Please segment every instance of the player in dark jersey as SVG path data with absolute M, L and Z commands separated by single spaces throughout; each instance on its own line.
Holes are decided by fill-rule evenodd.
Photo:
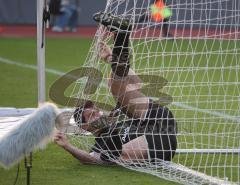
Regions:
M 128 19 L 113 16 L 110 14 L 101 12 L 94 15 L 94 20 L 107 27 L 114 33 L 114 46 L 112 51 L 105 43 L 100 43 L 101 50 L 99 54 L 101 58 L 111 65 L 112 72 L 109 84 L 111 92 L 117 103 L 116 107 L 109 116 L 103 116 L 97 107 L 89 100 L 75 110 L 74 114 L 74 118 L 77 124 L 82 128 L 95 134 L 95 144 L 90 153 L 81 150 L 76 148 L 70 144 L 62 133 L 58 133 L 55 137 L 55 142 L 69 152 L 83 163 L 107 163 L 116 160 L 143 161 L 156 162 L 158 159 L 170 161 L 174 156 L 177 146 L 177 141 L 176 137 L 177 129 L 177 124 L 172 113 L 168 108 L 155 103 L 151 99 L 140 92 L 141 85 L 141 81 L 130 67 L 128 42 L 132 27 Z M 123 115 L 124 119 L 120 119 Z

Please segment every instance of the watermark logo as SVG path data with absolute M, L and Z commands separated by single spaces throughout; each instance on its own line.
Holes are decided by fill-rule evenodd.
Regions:
M 50 99 L 57 104 L 65 106 L 75 107 L 81 105 L 89 99 L 78 97 L 80 98 L 73 97 L 69 97 L 64 94 L 67 88 L 78 80 L 82 78 L 87 78 L 85 86 L 83 90 L 84 95 L 91 95 L 95 94 L 101 82 L 102 82 L 103 76 L 102 72 L 92 67 L 80 67 L 82 68 L 75 69 L 69 72 L 62 76 L 54 82 L 50 88 L 49 95 Z M 147 97 L 154 97 L 154 104 L 156 104 L 164 106 L 170 104 L 173 100 L 171 96 L 163 92 L 162 93 L 162 88 L 167 85 L 168 81 L 164 78 L 160 76 L 156 75 L 151 75 L 141 74 L 137 76 L 142 80 L 141 88 L 126 92 L 127 93 L 135 93 L 132 91 L 139 91 Z M 102 102 L 93 101 L 94 104 L 103 110 L 109 111 L 114 108 L 112 105 Z M 130 84 L 134 85 L 135 82 L 128 81 Z M 127 77 L 131 78 L 131 76 Z

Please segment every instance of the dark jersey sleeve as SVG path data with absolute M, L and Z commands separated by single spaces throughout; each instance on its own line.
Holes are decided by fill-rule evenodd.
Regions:
M 122 143 L 120 134 L 119 136 L 119 132 L 116 128 L 116 130 L 111 130 L 110 126 L 109 128 L 105 128 L 99 136 L 95 138 L 95 144 L 92 150 L 101 154 L 100 158 L 105 161 L 109 161 L 110 159 L 114 159 L 120 156 L 122 152 Z

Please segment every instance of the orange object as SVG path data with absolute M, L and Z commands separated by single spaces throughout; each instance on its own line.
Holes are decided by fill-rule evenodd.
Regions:
M 165 5 L 163 1 L 161 0 L 159 0 L 155 2 L 155 5 L 160 8 L 163 9 L 165 8 Z
M 157 22 L 163 21 L 164 18 L 167 18 L 171 16 L 172 14 L 171 10 L 167 7 L 165 5 L 163 1 L 161 0 L 159 0 L 157 1 L 150 6 L 151 13 L 152 15 L 152 19 Z

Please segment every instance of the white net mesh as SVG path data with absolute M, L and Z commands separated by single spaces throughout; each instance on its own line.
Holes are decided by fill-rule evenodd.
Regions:
M 155 163 L 144 160 L 124 160 L 110 156 L 110 160 L 131 169 L 148 173 L 170 180 L 186 184 L 227 184 L 231 182 L 240 183 L 240 119 L 239 115 L 240 103 L 239 95 L 240 91 L 240 32 L 239 28 L 240 22 L 240 4 L 238 0 L 193 0 L 187 1 L 179 0 L 165 1 L 166 5 L 171 9 L 173 14 L 168 21 L 154 22 L 149 12 L 150 6 L 153 2 L 149 0 L 108 0 L 105 11 L 116 15 L 120 15 L 131 20 L 133 27 L 130 39 L 130 47 L 132 52 L 131 67 L 142 79 L 145 84 L 143 91 L 145 95 L 164 103 L 173 113 L 178 125 L 178 132 L 177 136 L 178 144 L 176 154 L 171 162 L 159 160 Z M 94 101 L 106 113 L 114 107 L 116 103 L 109 90 L 107 82 L 111 70 L 110 66 L 100 61 L 98 54 L 99 50 L 98 45 L 100 41 L 104 41 L 113 47 L 112 35 L 105 26 L 99 26 L 84 66 L 88 68 L 77 82 L 72 88 L 70 93 L 72 97 Z M 94 146 L 94 135 L 85 136 L 76 131 L 72 138 L 73 143 L 88 151 Z M 114 122 L 122 124 L 126 120 L 135 120 L 129 117 L 123 117 Z M 96 82 L 96 76 L 99 72 L 102 77 L 100 83 Z M 86 85 L 86 79 L 92 79 Z

